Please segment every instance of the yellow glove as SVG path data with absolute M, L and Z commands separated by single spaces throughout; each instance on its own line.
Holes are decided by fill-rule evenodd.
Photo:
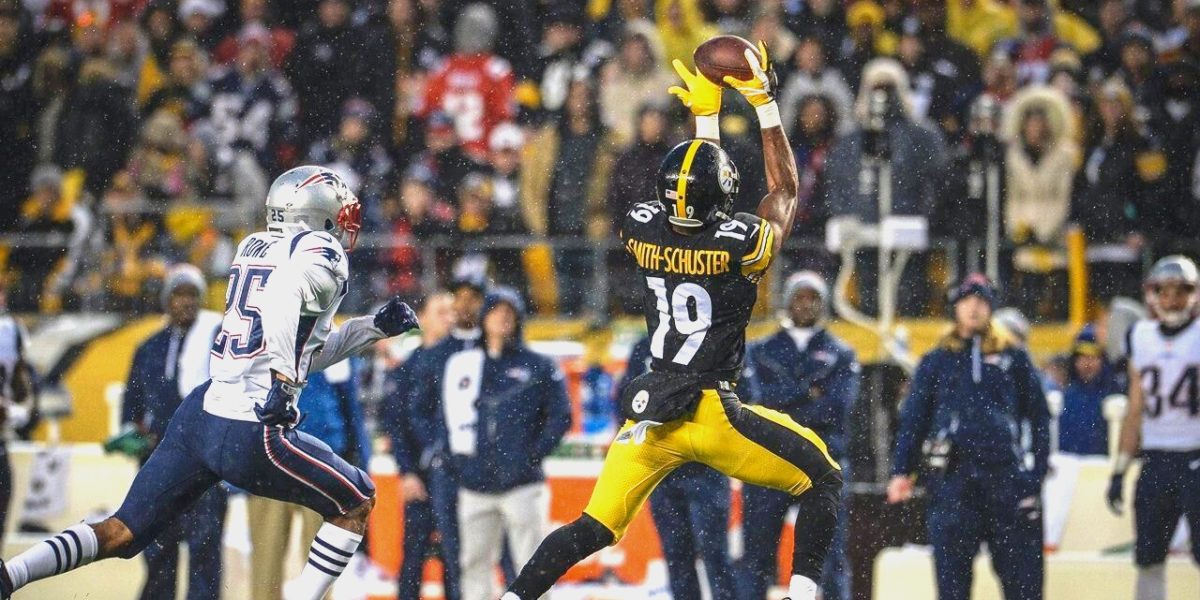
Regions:
M 724 77 L 724 81 L 743 95 L 750 104 L 756 108 L 766 105 L 774 101 L 774 95 L 777 84 L 775 73 L 769 61 L 767 50 L 763 42 L 759 40 L 758 45 L 761 62 L 749 48 L 745 52 L 745 57 L 755 77 L 750 80 L 745 81 L 729 76 Z
M 692 74 L 678 58 L 671 62 L 675 70 L 686 85 L 686 89 L 679 86 L 672 86 L 667 91 L 681 100 L 684 105 L 690 109 L 692 114 L 696 116 L 714 116 L 720 113 L 722 91 L 720 86 L 711 82 L 698 71 Z

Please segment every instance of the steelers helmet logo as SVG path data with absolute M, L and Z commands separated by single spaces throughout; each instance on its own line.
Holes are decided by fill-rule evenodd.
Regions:
M 644 412 L 648 405 L 649 399 L 649 394 L 647 390 L 641 390 L 632 398 L 631 407 L 635 413 L 640 414 Z
M 733 192 L 735 182 L 733 168 L 728 164 L 722 164 L 719 169 L 718 176 L 718 183 L 723 193 L 728 194 Z

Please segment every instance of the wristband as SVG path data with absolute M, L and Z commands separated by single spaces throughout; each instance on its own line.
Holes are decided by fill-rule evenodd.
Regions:
M 1120 452 L 1116 459 L 1114 467 L 1114 475 L 1124 475 L 1130 465 L 1132 458 L 1130 454 L 1125 452 Z
M 774 100 L 765 104 L 755 108 L 761 129 L 768 129 L 774 127 L 779 127 L 782 125 L 778 105 Z
M 704 116 L 695 116 L 695 137 L 701 139 L 706 139 L 716 141 L 720 141 L 719 119 L 719 115 L 706 115 Z

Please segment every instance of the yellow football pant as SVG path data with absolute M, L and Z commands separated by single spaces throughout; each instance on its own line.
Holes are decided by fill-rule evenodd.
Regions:
M 751 484 L 775 489 L 798 495 L 811 488 L 814 482 L 841 467 L 829 455 L 825 444 L 813 431 L 799 425 L 786 414 L 759 406 L 742 404 L 733 393 L 705 388 L 693 416 L 647 429 L 644 440 L 638 443 L 633 434 L 635 423 L 627 420 L 609 451 L 585 512 L 614 532 L 614 542 L 621 539 L 632 520 L 658 483 L 682 464 L 691 461 L 704 463 L 729 476 Z

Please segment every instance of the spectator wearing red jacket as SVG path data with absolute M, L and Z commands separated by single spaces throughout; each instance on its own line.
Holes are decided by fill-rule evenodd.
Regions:
M 454 30 L 455 50 L 431 75 L 428 81 L 420 113 L 423 118 L 439 110 L 452 117 L 456 134 L 464 151 L 481 161 L 487 155 L 489 135 L 496 125 L 513 119 L 515 115 L 515 77 L 509 62 L 494 54 L 492 49 L 497 29 L 497 21 L 494 10 L 483 4 L 474 4 L 467 7 L 456 22 Z

